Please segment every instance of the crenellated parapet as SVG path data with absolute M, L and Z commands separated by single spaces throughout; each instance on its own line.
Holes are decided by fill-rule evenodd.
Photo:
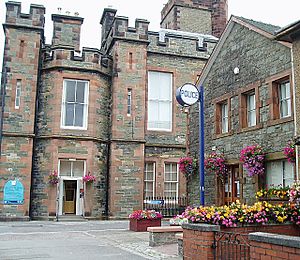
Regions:
M 149 39 L 150 43 L 148 47 L 148 52 L 165 54 L 197 58 L 208 59 L 212 52 L 218 40 L 219 39 L 211 35 L 200 34 L 196 33 L 192 33 L 166 29 L 162 29 L 158 32 L 149 32 Z
M 46 46 L 43 50 L 43 69 L 50 69 L 61 68 L 81 70 L 86 70 L 97 71 L 97 72 L 109 75 L 112 67 L 112 63 L 111 58 L 103 54 L 99 49 L 93 48 L 85 48 L 84 46 L 81 53 L 76 52 L 73 48 L 66 46 L 55 47 L 50 45 L 46 45 Z
M 135 27 L 130 27 L 128 26 L 129 22 L 128 17 L 122 16 L 116 16 L 113 21 L 111 27 L 110 31 L 107 34 L 107 38 L 102 41 L 101 51 L 108 52 L 112 46 L 114 40 L 116 39 L 121 40 L 121 39 L 129 41 L 135 41 L 146 42 L 148 45 L 148 27 L 150 22 L 148 20 L 142 19 L 136 19 L 135 22 Z
M 30 10 L 29 14 L 21 13 L 21 4 L 22 3 L 18 2 L 8 1 L 10 2 L 6 2 L 6 7 L 7 9 L 6 14 L 6 18 L 4 26 L 18 26 L 32 28 L 36 29 L 40 29 L 42 30 L 44 28 L 45 18 L 44 19 L 45 11 L 45 7 L 41 5 L 31 4 L 30 6 Z

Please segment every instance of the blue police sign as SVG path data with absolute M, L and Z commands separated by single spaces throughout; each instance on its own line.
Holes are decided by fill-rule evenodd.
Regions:
M 6 183 L 3 190 L 4 196 L 4 204 L 10 204 L 8 205 L 17 204 L 23 204 L 24 202 L 24 187 L 22 183 L 18 180 L 11 180 L 7 182 Z
M 194 85 L 190 83 L 187 83 L 177 89 L 176 94 L 176 98 L 178 102 L 181 106 L 190 106 L 198 102 L 200 97 L 200 95 L 197 87 Z

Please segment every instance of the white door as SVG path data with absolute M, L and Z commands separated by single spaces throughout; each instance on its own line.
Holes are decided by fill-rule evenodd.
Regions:
M 83 183 L 82 179 L 78 179 L 77 182 L 77 186 L 76 203 L 76 215 L 78 215 L 83 216 L 84 208 L 84 197 L 80 197 L 80 191 L 83 190 Z

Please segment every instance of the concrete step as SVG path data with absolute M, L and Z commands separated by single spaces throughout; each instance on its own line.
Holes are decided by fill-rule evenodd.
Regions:
M 58 221 L 65 222 L 84 222 L 89 221 L 81 216 L 73 215 L 61 215 L 63 216 L 58 216 Z

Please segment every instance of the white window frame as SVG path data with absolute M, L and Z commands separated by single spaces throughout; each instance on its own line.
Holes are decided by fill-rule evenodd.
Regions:
M 228 133 L 229 129 L 228 114 L 228 103 L 226 102 L 222 103 L 221 104 L 221 133 Z
M 83 176 L 87 175 L 86 174 L 86 160 L 69 159 L 65 159 L 63 158 L 64 159 L 59 159 L 58 166 L 58 176 L 64 179 L 82 179 Z M 73 162 L 77 162 L 75 161 L 82 161 L 84 165 L 83 169 L 83 173 L 82 177 L 77 176 L 74 176 L 73 173 Z M 61 163 L 62 161 L 66 161 L 71 163 L 71 175 L 69 176 L 61 175 L 60 170 L 61 172 Z
M 286 171 L 287 165 L 291 166 L 292 170 L 292 176 L 293 176 L 292 180 L 293 180 L 291 183 L 295 182 L 294 181 L 294 175 L 295 166 L 290 163 L 286 160 L 280 160 L 276 161 L 271 161 L 267 163 L 271 163 L 278 162 L 280 163 L 280 183 L 279 185 L 283 185 L 281 186 L 285 187 L 289 186 L 286 183 L 289 178 L 286 178 Z M 266 168 L 267 170 L 266 177 L 267 185 L 273 185 L 277 186 L 278 184 L 270 183 L 269 178 L 269 174 L 274 175 L 274 168 L 270 174 L 268 170 L 268 164 Z
M 289 81 L 285 81 L 278 84 L 279 100 L 279 112 L 280 118 L 290 117 L 291 115 L 291 98 L 290 83 Z M 287 114 L 283 114 L 283 105 L 285 105 L 287 110 Z M 285 96 L 282 96 L 282 92 L 283 88 L 285 89 L 284 94 L 285 92 Z
M 164 165 L 164 193 L 164 197 L 170 197 L 165 195 L 166 191 L 165 186 L 166 186 L 165 184 L 168 183 L 176 183 L 176 194 L 175 198 L 177 199 L 179 196 L 179 168 L 177 163 L 175 162 L 165 162 Z M 176 165 L 176 179 L 178 180 L 174 181 L 166 181 L 166 164 L 169 164 Z M 173 171 L 173 167 L 172 165 L 172 169 Z
M 20 108 L 21 100 L 21 94 L 22 80 L 18 79 L 17 80 L 16 85 L 15 100 L 15 109 L 19 109 Z
M 173 74 L 168 72 L 148 71 L 148 103 L 147 101 L 148 108 L 147 115 L 148 113 L 147 130 L 154 131 L 162 131 L 171 132 L 172 130 L 173 118 Z M 168 103 L 170 112 L 169 115 L 169 124 L 170 124 L 168 128 L 154 126 L 150 125 L 153 124 L 157 123 L 157 125 L 162 121 L 150 121 L 150 109 L 149 111 L 151 102 L 152 103 L 156 103 L 159 108 L 159 104 L 164 104 Z M 150 90 L 151 88 L 152 90 L 153 91 L 159 91 L 159 88 L 164 86 L 156 86 L 158 85 L 152 86 L 155 84 L 151 84 L 151 75 L 156 75 L 159 77 L 160 74 L 168 74 L 170 78 L 170 86 L 167 86 L 170 88 L 169 97 L 162 97 L 154 98 L 152 99 L 149 94 Z M 158 118 L 160 114 L 160 111 L 158 111 L 158 116 L 157 114 Z
M 252 93 L 247 94 L 247 123 L 248 127 L 251 127 L 256 125 L 256 97 L 255 92 L 250 92 Z M 252 96 L 254 101 L 253 107 L 251 106 L 252 104 L 250 100 Z M 254 120 L 252 123 L 252 118 L 254 118 Z M 253 115 L 254 113 L 254 117 L 252 117 Z
M 144 179 L 144 184 L 151 182 L 150 183 L 152 182 L 153 198 L 154 198 L 156 194 L 155 193 L 155 184 L 156 176 L 155 178 L 156 174 L 155 175 L 156 171 L 156 166 L 155 162 L 145 162 L 145 166 Z M 150 171 L 147 171 L 147 166 L 148 164 L 152 164 L 153 166 L 153 178 L 152 180 L 148 179 L 146 179 L 146 173 Z M 146 195 L 146 185 L 144 185 L 145 188 L 144 193 L 144 197 L 149 197 L 147 196 Z
M 61 128 L 64 129 L 84 130 L 87 130 L 88 117 L 88 113 L 89 87 L 89 81 L 84 80 L 68 79 L 64 79 L 63 84 L 63 91 L 61 107 Z M 83 82 L 86 84 L 85 87 L 85 91 L 84 95 L 85 95 L 83 106 L 84 104 L 83 119 L 83 125 L 82 127 L 76 126 L 66 126 L 65 123 L 65 114 L 66 104 L 65 100 L 66 96 L 66 82 L 69 81 L 75 81 L 77 85 L 77 82 Z

